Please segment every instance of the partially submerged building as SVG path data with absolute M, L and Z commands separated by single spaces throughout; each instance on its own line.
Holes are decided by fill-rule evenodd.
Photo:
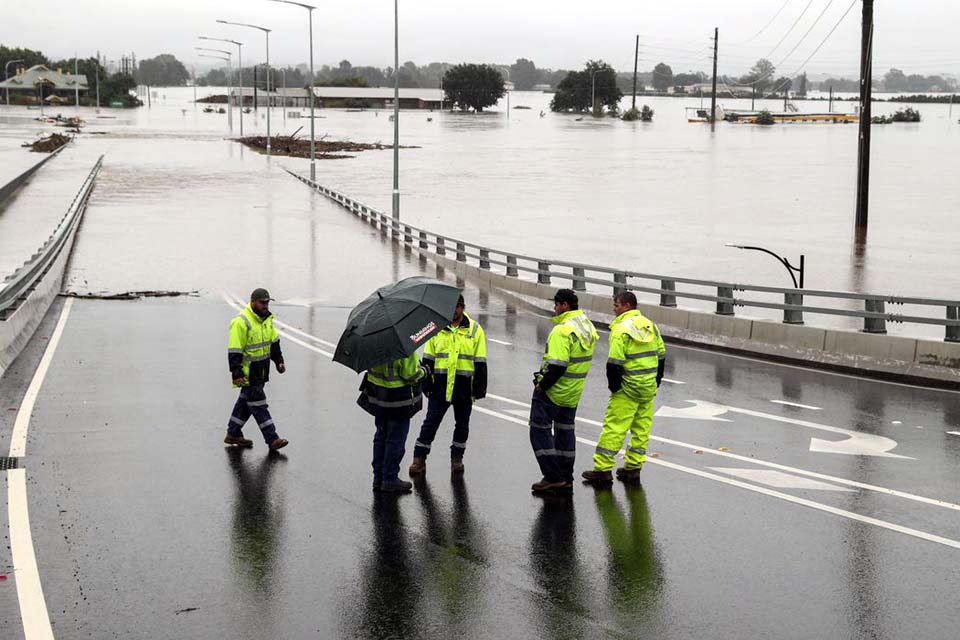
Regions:
M 60 70 L 52 70 L 44 65 L 36 65 L 27 69 L 22 69 L 14 76 L 0 83 L 0 88 L 4 93 L 9 92 L 10 97 L 19 103 L 37 103 L 42 100 L 45 104 L 55 103 L 73 103 L 77 92 L 87 92 L 89 89 L 86 76 L 82 74 L 77 75 L 69 73 L 64 73 Z

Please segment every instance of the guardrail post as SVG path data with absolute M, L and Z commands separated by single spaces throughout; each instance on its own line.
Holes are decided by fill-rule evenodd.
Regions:
M 429 245 L 427 239 L 427 235 L 425 231 L 420 231 L 418 235 L 419 235 L 419 248 L 425 250 L 429 249 Z
M 802 311 L 785 309 L 783 316 L 783 322 L 787 324 L 801 325 L 804 324 Z M 786 305 L 792 305 L 801 306 L 803 303 L 803 298 L 802 294 L 790 292 L 784 294 Z
M 382 213 L 380 215 L 380 227 L 381 234 L 385 235 L 389 226 L 390 226 L 390 222 L 386 214 Z
M 886 320 L 883 318 L 864 318 L 864 328 L 862 332 L 874 334 L 887 334 L 885 326 Z M 866 312 L 885 313 L 885 304 L 883 300 L 871 299 L 864 300 Z
M 512 255 L 507 255 L 506 258 L 507 265 L 506 270 L 506 275 L 513 277 L 518 277 L 519 273 L 517 266 L 517 258 Z
M 945 342 L 960 342 L 960 326 L 951 326 L 947 325 L 945 332 Z M 960 306 L 947 306 L 946 310 L 947 320 L 960 320 Z
M 490 268 L 489 253 L 490 253 L 488 249 L 480 249 L 480 255 L 479 268 L 489 270 Z
M 716 307 L 716 314 L 730 316 L 734 315 L 734 303 L 718 300 Z M 733 298 L 733 291 L 732 287 L 718 286 L 717 293 L 718 298 Z
M 586 284 L 584 279 L 585 271 L 582 267 L 573 267 L 572 287 L 574 291 L 586 291 Z
M 550 264 L 546 262 L 542 261 L 538 261 L 538 275 L 537 282 L 540 284 L 551 284 L 551 278 L 549 273 L 544 273 L 550 271 Z
M 626 273 L 614 273 L 614 286 L 613 291 L 615 297 L 621 293 L 626 291 L 626 287 L 627 277 Z M 618 285 L 624 285 L 622 286 L 616 286 Z
M 438 235 L 436 238 L 436 254 L 442 256 L 446 255 L 445 245 L 445 241 L 444 237 Z
M 459 262 L 466 262 L 465 243 L 457 241 L 456 246 L 456 260 Z
M 413 242 L 411 226 L 404 225 L 404 245 L 411 246 Z
M 677 307 L 676 295 L 661 293 L 660 298 L 660 306 L 669 307 Z M 661 280 L 661 290 L 676 291 L 676 285 L 675 281 L 669 280 Z

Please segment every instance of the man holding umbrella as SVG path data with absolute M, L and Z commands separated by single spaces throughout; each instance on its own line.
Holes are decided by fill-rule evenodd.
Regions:
M 459 293 L 459 289 L 425 277 L 412 277 L 379 289 L 353 309 L 348 319 L 347 326 L 338 343 L 333 359 L 358 372 L 366 370 L 357 404 L 374 417 L 376 430 L 373 441 L 373 490 L 389 492 L 410 492 L 413 483 L 399 480 L 399 472 L 411 419 L 422 407 L 421 382 L 428 372 L 420 363 L 416 351 L 452 320 Z

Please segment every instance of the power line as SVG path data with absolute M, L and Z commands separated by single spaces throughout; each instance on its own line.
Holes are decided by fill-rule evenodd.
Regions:
M 836 0 L 829 0 L 822 11 L 797 43 L 783 59 L 779 62 L 778 66 L 782 66 L 785 61 L 794 53 L 810 34 L 833 3 Z
M 773 48 L 765 58 L 770 58 L 773 54 L 794 30 L 809 9 L 813 2 L 813 0 L 809 0 L 809 2 L 801 13 L 781 39 Z
M 734 43 L 734 46 L 741 46 L 753 41 L 763 33 L 776 19 L 781 13 L 785 7 L 789 4 L 790 0 L 786 0 L 780 8 L 768 22 L 753 36 L 747 40 L 738 43 Z

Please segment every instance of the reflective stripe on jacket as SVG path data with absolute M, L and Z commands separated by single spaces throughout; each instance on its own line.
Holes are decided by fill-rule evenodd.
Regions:
M 424 350 L 424 361 L 431 366 L 437 391 L 443 390 L 446 402 L 451 402 L 454 394 L 454 387 L 459 378 L 466 378 L 460 384 L 469 387 L 475 374 L 485 366 L 487 354 L 484 330 L 480 324 L 465 314 L 459 327 L 447 326 L 428 341 Z
M 272 350 L 279 354 L 279 335 L 273 324 L 274 315 L 270 314 L 265 319 L 258 316 L 249 304 L 238 315 L 231 320 L 228 347 L 228 361 L 233 372 L 238 362 L 246 383 L 242 386 L 261 384 L 268 380 Z M 283 358 L 274 358 L 281 362 Z
M 420 365 L 418 356 L 415 352 L 409 356 L 388 363 L 375 366 L 368 370 L 363 384 L 360 404 L 365 410 L 374 415 L 395 418 L 411 417 L 422 408 L 422 393 L 420 383 L 426 374 L 426 368 Z
M 599 336 L 593 324 L 582 310 L 572 310 L 551 318 L 556 325 L 549 334 L 541 368 L 541 375 L 547 372 L 548 365 L 564 368 L 563 374 L 557 382 L 546 389 L 546 395 L 556 405 L 566 407 L 574 407 L 578 405 L 591 364 L 594 348 Z
M 648 396 L 656 393 L 656 383 L 659 361 L 665 358 L 665 347 L 657 325 L 634 309 L 625 312 L 615 318 L 610 327 L 608 364 L 623 367 L 622 387 L 624 391 L 636 397 Z

